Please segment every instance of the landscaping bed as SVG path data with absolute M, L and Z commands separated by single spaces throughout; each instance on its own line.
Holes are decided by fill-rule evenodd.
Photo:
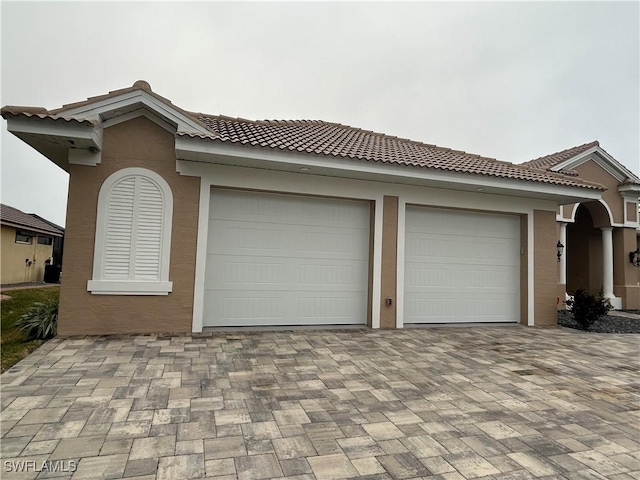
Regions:
M 589 328 L 588 332 L 599 333 L 640 333 L 640 319 L 615 315 L 604 315 Z M 564 311 L 558 311 L 558 325 L 570 328 L 579 329 L 570 312 Z M 627 313 L 636 313 L 639 311 L 631 311 Z
M 15 327 L 15 322 L 36 302 L 48 302 L 59 297 L 59 287 L 47 287 L 45 288 L 33 288 L 3 291 L 3 295 L 8 295 L 10 299 L 3 299 L 0 304 L 1 312 L 0 349 L 1 373 L 15 364 L 45 342 L 44 340 L 27 340 L 24 334 Z

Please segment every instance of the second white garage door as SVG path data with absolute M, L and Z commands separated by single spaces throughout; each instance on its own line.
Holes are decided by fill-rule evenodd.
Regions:
M 518 216 L 485 214 L 473 212 L 408 206 L 406 210 L 404 323 L 463 323 L 486 322 L 518 322 L 520 306 L 520 269 L 520 225 Z
M 212 189 L 210 204 L 204 307 L 204 326 L 253 326 L 366 324 L 367 317 L 370 203 L 356 201 L 219 189 Z

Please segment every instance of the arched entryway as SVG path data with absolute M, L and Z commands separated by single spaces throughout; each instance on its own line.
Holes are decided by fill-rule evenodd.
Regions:
M 613 231 L 611 214 L 605 203 L 600 201 L 580 203 L 575 209 L 572 223 L 562 223 L 560 233 L 566 247 L 564 258 L 561 259 L 561 274 L 565 273 L 566 291 L 570 294 L 579 289 L 583 289 L 593 293 L 602 293 L 619 309 L 618 302 L 613 292 Z
M 567 291 L 571 294 L 578 289 L 583 289 L 593 293 L 602 291 L 603 281 L 602 231 L 595 227 L 591 213 L 585 205 L 579 205 L 575 214 L 575 222 L 567 225 L 566 253 L 567 259 Z

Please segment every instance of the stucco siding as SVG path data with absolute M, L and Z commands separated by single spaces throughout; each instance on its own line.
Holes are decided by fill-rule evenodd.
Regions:
M 618 191 L 619 182 L 596 163 L 590 160 L 582 164 L 575 168 L 581 177 L 604 185 L 608 188 L 602 195 L 602 199 L 606 202 L 610 209 L 615 223 L 624 223 L 624 205 L 623 200 Z M 604 225 L 595 225 L 599 227 Z
M 382 288 L 380 314 L 380 327 L 387 329 L 396 328 L 397 277 L 397 240 L 398 218 L 398 197 L 392 196 L 384 196 L 383 215 L 382 256 L 382 277 L 381 282 Z M 386 302 L 386 298 L 391 298 L 392 304 L 387 306 Z
M 555 211 L 534 210 L 534 302 L 535 326 L 557 325 L 556 301 L 557 293 L 557 264 L 556 247 L 557 239 L 556 232 Z
M 640 286 L 638 283 L 638 267 L 634 267 L 629 260 L 628 253 L 636 249 L 637 243 L 637 236 L 636 229 L 630 228 L 618 228 L 613 230 L 613 242 L 614 250 L 617 254 L 614 257 L 614 294 L 623 299 L 622 309 L 640 309 Z
M 63 266 L 63 280 L 61 290 L 59 334 L 65 335 L 166 332 L 183 333 L 191 331 L 200 181 L 196 178 L 183 176 L 177 174 L 173 135 L 144 117 L 138 118 L 104 129 L 102 163 L 94 167 L 71 165 Z M 174 200 L 169 280 L 173 282 L 173 291 L 166 296 L 93 295 L 87 291 L 87 281 L 92 279 L 98 191 L 105 179 L 114 172 L 127 167 L 138 167 L 150 169 L 162 176 L 171 188 Z

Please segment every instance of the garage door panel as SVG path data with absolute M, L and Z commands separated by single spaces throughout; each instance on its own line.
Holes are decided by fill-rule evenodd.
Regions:
M 453 289 L 462 294 L 474 289 L 479 289 L 485 291 L 492 289 L 499 289 L 503 292 L 515 294 L 519 293 L 519 269 L 514 267 L 502 267 L 492 265 L 487 268 L 470 267 L 462 264 L 455 265 L 422 263 L 409 265 L 406 269 L 405 287 L 407 292 L 418 291 L 428 292 L 442 290 Z
M 353 291 L 363 291 L 362 279 L 368 275 L 368 266 L 366 262 L 360 261 L 341 261 L 338 265 L 333 261 L 322 259 L 304 259 L 304 264 L 297 258 L 251 257 L 236 255 L 207 255 L 207 270 L 216 273 L 206 277 L 205 290 L 217 289 L 228 290 L 234 290 L 240 288 L 251 288 L 256 285 L 264 285 L 259 288 L 297 290 L 302 291 L 312 289 L 318 290 L 339 288 Z
M 408 207 L 406 213 L 405 258 L 405 306 L 404 323 L 517 322 L 519 317 L 520 265 L 519 218 L 514 216 L 487 214 L 475 212 L 415 207 Z
M 519 238 L 519 233 L 510 230 L 514 217 L 506 215 L 502 218 L 498 216 L 484 216 L 479 212 L 476 217 L 470 217 L 468 211 L 449 210 L 439 209 L 441 210 L 420 211 L 422 207 L 408 207 L 406 214 L 406 233 L 420 233 L 442 235 L 458 235 L 462 232 L 467 232 L 477 238 L 510 238 L 515 239 Z M 495 232 L 500 232 L 499 236 Z
M 319 199 L 315 197 L 296 197 L 296 202 L 291 202 L 291 196 L 254 192 L 226 190 L 223 195 L 216 196 L 215 202 L 211 202 L 210 219 L 221 220 L 235 220 L 239 218 L 252 223 L 265 223 L 288 224 L 296 226 L 320 226 L 329 225 L 343 227 L 351 227 L 355 226 L 368 227 L 368 218 L 363 218 L 349 203 L 339 199 Z
M 216 291 L 207 296 L 205 302 L 205 309 L 216 318 L 224 320 L 224 326 L 296 325 L 337 325 L 354 324 L 354 318 L 361 316 L 361 306 L 358 298 L 350 292 L 310 292 L 306 295 L 295 292 L 275 292 L 267 290 L 255 290 L 251 296 L 235 291 Z
M 470 323 L 493 322 L 510 322 L 518 315 L 518 311 L 512 307 L 513 302 L 511 295 L 495 295 L 488 299 L 483 295 L 472 295 L 462 298 L 458 295 L 442 293 L 436 294 L 426 297 L 409 295 L 405 298 L 407 313 L 405 317 L 405 323 L 409 324 L 416 323 Z
M 286 264 L 274 262 L 269 258 L 255 259 L 250 260 L 244 257 L 239 256 L 233 257 L 229 256 L 223 260 L 218 260 L 213 256 L 208 256 L 207 263 L 207 268 L 217 269 L 217 274 L 209 277 L 212 282 L 205 284 L 205 288 L 223 288 L 234 289 L 241 285 L 257 284 L 282 285 L 286 284 Z
M 369 204 L 365 202 L 212 189 L 205 280 L 204 326 L 306 325 L 319 324 L 364 324 L 367 318 L 369 242 Z
M 339 260 L 361 256 L 362 238 L 368 235 L 368 228 L 339 228 L 328 226 L 320 228 L 313 226 L 300 226 L 285 224 L 265 224 L 261 227 L 247 226 L 248 222 L 221 220 L 216 222 L 217 228 L 211 231 L 208 240 L 208 252 L 214 251 L 224 255 L 256 255 L 283 256 L 287 257 L 292 255 L 305 258 L 312 252 L 314 256 L 319 256 Z
M 517 255 L 519 248 L 514 239 L 497 238 L 492 240 L 480 239 L 470 236 L 458 237 L 430 234 L 410 234 L 406 242 L 407 248 L 406 258 L 408 262 L 422 262 L 429 263 L 439 261 L 449 263 L 456 263 L 468 265 L 470 262 L 490 265 L 494 264 L 501 265 L 512 265 L 517 264 Z

